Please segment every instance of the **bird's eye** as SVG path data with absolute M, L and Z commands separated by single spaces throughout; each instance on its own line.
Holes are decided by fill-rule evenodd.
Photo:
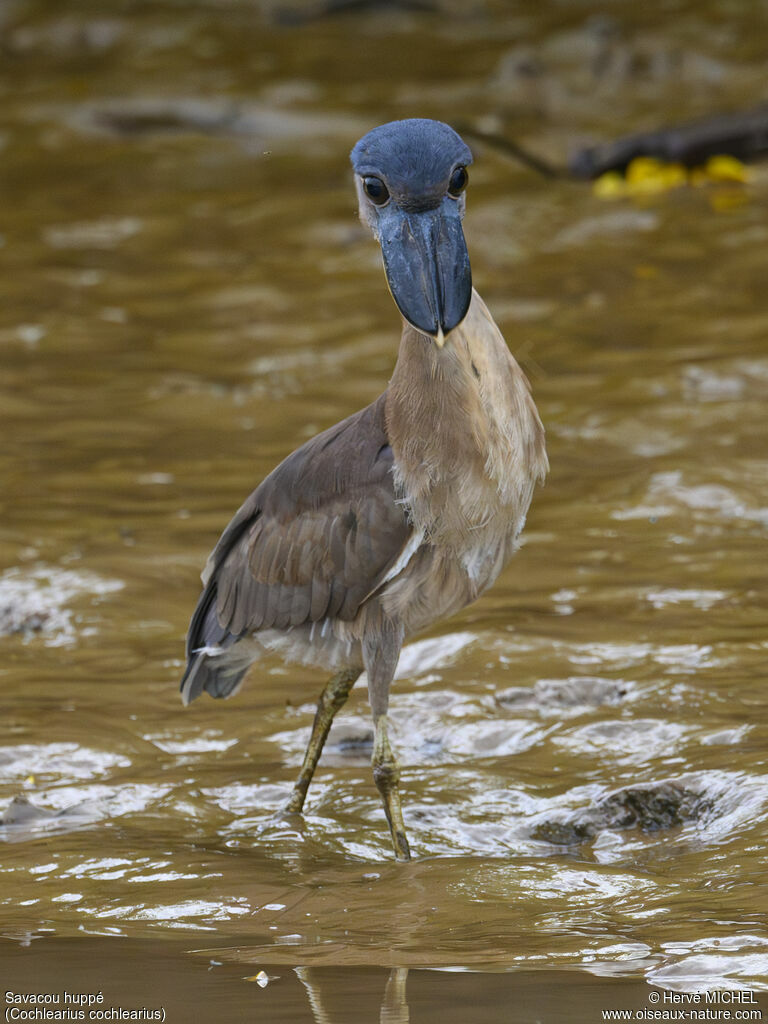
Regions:
M 373 176 L 368 176 L 363 178 L 363 187 L 365 192 L 368 197 L 375 205 L 380 206 L 384 205 L 389 199 L 389 192 L 385 184 L 380 178 Z
M 454 170 L 451 176 L 448 187 L 448 194 L 454 198 L 458 198 L 468 185 L 468 174 L 465 166 L 457 166 Z

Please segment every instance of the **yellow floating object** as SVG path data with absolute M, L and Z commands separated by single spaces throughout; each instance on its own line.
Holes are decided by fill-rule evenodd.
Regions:
M 680 163 L 666 163 L 654 157 L 637 157 L 629 163 L 623 176 L 617 171 L 609 171 L 598 177 L 592 184 L 593 193 L 600 198 L 611 199 L 622 197 L 655 194 L 675 189 L 685 185 L 700 186 L 725 182 L 743 184 L 749 180 L 749 171 L 741 161 L 729 155 L 717 155 L 709 158 L 703 166 L 688 169 Z M 723 205 L 737 205 L 730 197 Z
M 625 174 L 628 185 L 635 185 L 647 180 L 653 180 L 660 174 L 666 165 L 661 161 L 656 158 L 650 157 L 636 157 L 628 164 Z
M 746 183 L 749 179 L 749 173 L 747 167 L 740 161 L 734 157 L 727 155 L 718 155 L 708 159 L 704 167 L 704 173 L 711 181 L 724 181 Z
M 617 171 L 609 171 L 598 177 L 593 183 L 592 187 L 594 194 L 601 198 L 610 199 L 623 196 L 627 193 L 627 186 L 624 177 Z
M 626 180 L 629 193 L 643 193 L 667 191 L 688 184 L 688 175 L 686 169 L 680 163 L 671 163 L 667 164 L 654 158 L 638 157 L 631 161 L 626 170 Z

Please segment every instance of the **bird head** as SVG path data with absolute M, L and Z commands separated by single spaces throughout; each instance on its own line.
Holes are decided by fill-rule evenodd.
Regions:
M 351 154 L 359 202 L 360 217 L 380 243 L 388 285 L 402 316 L 418 331 L 431 337 L 441 348 L 447 335 L 462 322 L 468 311 L 472 290 L 471 269 L 461 224 L 465 209 L 466 168 L 472 161 L 471 151 L 453 129 L 441 122 L 425 119 L 411 119 L 388 123 L 374 129 L 357 142 Z

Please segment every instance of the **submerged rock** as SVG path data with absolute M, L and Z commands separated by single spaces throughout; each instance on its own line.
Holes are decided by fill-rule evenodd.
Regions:
M 50 618 L 50 613 L 43 608 L 36 610 L 17 606 L 11 603 L 0 605 L 0 635 L 27 634 L 37 633 L 43 630 Z
M 371 725 L 363 719 L 352 718 L 333 723 L 328 739 L 328 750 L 341 754 L 350 754 L 369 753 L 373 745 L 374 734 Z
M 55 812 L 33 805 L 25 795 L 17 795 L 12 800 L 8 807 L 0 816 L 0 826 L 15 825 L 37 823 L 58 817 L 63 812 Z
M 106 579 L 91 572 L 39 565 L 31 568 L 13 567 L 0 574 L 0 636 L 20 635 L 26 638 L 44 636 L 49 644 L 57 645 L 75 642 L 78 633 L 86 632 L 69 605 L 76 600 L 89 599 L 93 604 L 102 597 L 123 589 L 123 581 Z
M 563 819 L 540 822 L 532 831 L 533 838 L 561 846 L 575 845 L 591 840 L 601 831 L 638 829 L 644 832 L 652 832 L 681 826 L 690 821 L 700 819 L 712 806 L 712 800 L 693 790 L 673 781 L 665 781 L 659 783 L 627 787 L 603 797 L 594 805 Z
M 543 679 L 536 682 L 533 688 L 525 687 L 513 687 L 500 692 L 496 696 L 497 702 L 507 707 L 533 709 L 544 711 L 573 710 L 618 704 L 627 697 L 632 687 L 628 682 L 589 676 L 574 676 L 564 679 Z
M 14 797 L 8 806 L 0 815 L 0 839 L 9 842 L 20 842 L 40 834 L 41 831 L 68 831 L 94 821 L 98 816 L 98 811 L 93 801 L 85 801 L 57 811 L 49 810 L 32 803 L 24 794 Z
M 695 820 L 712 807 L 712 801 L 674 782 L 664 782 L 653 786 L 628 788 L 610 795 L 598 805 L 599 814 L 608 819 L 607 827 L 624 829 L 639 828 L 644 831 L 654 831 L 679 826 L 690 820 Z

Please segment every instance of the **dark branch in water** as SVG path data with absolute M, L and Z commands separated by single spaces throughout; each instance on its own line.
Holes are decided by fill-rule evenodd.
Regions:
M 551 178 L 564 177 L 568 175 L 568 171 L 564 168 L 556 166 L 530 152 L 512 140 L 498 133 L 486 132 L 475 129 L 468 124 L 458 123 L 455 128 L 463 137 L 477 141 L 490 147 L 537 172 L 544 177 Z
M 578 151 L 569 162 L 570 174 L 578 178 L 593 179 L 610 170 L 623 172 L 632 160 L 640 156 L 654 157 L 667 162 L 680 163 L 688 167 L 700 165 L 713 155 L 729 155 L 747 163 L 768 154 L 768 105 L 751 111 L 718 115 L 665 129 L 626 136 L 610 142 Z
M 548 179 L 567 177 L 594 179 L 609 171 L 624 172 L 633 159 L 644 156 L 694 167 L 703 164 L 710 156 L 730 155 L 744 162 L 750 162 L 768 155 L 768 105 L 750 111 L 716 115 L 689 123 L 649 132 L 638 133 L 577 151 L 565 167 L 557 166 L 530 152 L 511 139 L 499 133 L 481 131 L 464 124 L 455 126 L 464 137 L 482 143 L 526 166 Z

